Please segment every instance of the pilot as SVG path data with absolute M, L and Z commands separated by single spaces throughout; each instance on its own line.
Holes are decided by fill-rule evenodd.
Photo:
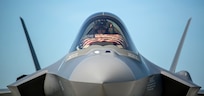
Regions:
M 103 19 L 99 19 L 99 20 L 94 21 L 94 23 L 93 27 L 89 33 L 88 31 L 88 35 L 100 34 L 104 34 L 106 31 L 108 27 L 105 26 L 107 21 Z
M 101 19 L 101 20 L 96 21 L 96 34 L 105 34 L 106 33 L 108 28 L 107 25 L 107 21 L 105 19 Z
M 118 34 L 119 31 L 114 27 L 112 23 L 109 23 L 109 27 L 107 32 L 110 34 Z
M 89 32 L 87 36 L 84 37 L 81 41 L 80 49 L 81 48 L 86 48 L 92 45 L 93 44 L 112 44 L 118 46 L 120 47 L 118 48 L 123 48 L 123 39 L 120 35 L 118 30 L 114 26 L 111 22 L 109 22 L 104 19 L 99 19 L 95 21 L 94 20 L 94 24 L 93 27 L 90 32 Z
M 105 34 L 106 32 L 106 28 L 105 28 L 102 26 L 97 29 L 97 34 Z

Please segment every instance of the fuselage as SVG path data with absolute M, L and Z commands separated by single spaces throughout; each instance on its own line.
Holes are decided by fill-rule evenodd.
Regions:
M 89 17 L 84 23 L 79 33 L 77 38 L 73 44 L 72 48 L 70 50 L 70 54 L 65 57 L 57 70 L 57 74 L 62 77 L 73 82 L 76 82 L 84 84 L 98 84 L 101 86 L 108 84 L 113 84 L 118 83 L 120 86 L 120 83 L 126 83 L 136 81 L 144 78 L 150 76 L 150 71 L 147 65 L 142 62 L 141 58 L 134 45 L 128 33 L 126 28 L 120 19 L 116 16 L 110 13 L 106 13 L 102 12 L 103 13 L 97 13 Z M 128 95 L 135 94 L 139 95 L 143 94 L 145 89 L 149 79 L 140 81 L 140 86 L 134 88 L 139 89 L 144 91 L 138 91 L 138 93 L 131 92 L 131 86 L 128 86 L 128 90 L 124 86 L 125 91 L 118 92 L 117 88 L 112 88 L 116 91 L 111 91 L 111 93 L 107 93 L 106 91 L 102 91 L 94 94 L 101 96 L 111 94 L 125 96 L 123 95 Z M 80 91 L 79 89 L 74 92 L 79 95 L 80 94 L 89 94 Z M 102 90 L 106 87 L 100 87 L 96 90 Z M 117 86 L 112 86 L 115 87 Z
M 58 70 L 62 73 L 60 70 L 65 70 L 71 68 L 72 72 L 65 72 L 70 74 L 66 76 L 71 80 L 76 81 L 81 81 L 92 83 L 100 83 L 118 81 L 130 81 L 139 79 L 143 77 L 148 76 L 148 72 L 149 70 L 147 66 L 143 64 L 139 55 L 124 25 L 120 19 L 116 16 L 110 13 L 100 12 L 102 13 L 97 13 L 89 17 L 84 23 L 79 33 L 77 38 L 73 44 L 72 48 L 70 50 L 70 54 L 66 57 L 66 61 L 62 64 Z

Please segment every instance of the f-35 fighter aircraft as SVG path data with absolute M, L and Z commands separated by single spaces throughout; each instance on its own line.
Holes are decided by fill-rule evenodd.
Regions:
M 43 69 L 41 69 L 39 64 L 24 22 L 21 17 L 21 20 L 35 65 L 37 71 L 35 73 L 28 75 L 24 75 L 17 78 L 17 81 L 7 86 L 9 88 L 5 90 L 0 90 L 0 96 L 193 96 L 202 95 L 202 92 L 199 93 L 200 87 L 192 82 L 190 75 L 187 71 L 181 71 L 176 73 L 175 71 L 177 63 L 187 31 L 188 27 L 190 23 L 191 19 L 188 20 L 184 33 L 181 40 L 172 65 L 169 71 L 162 68 L 154 64 L 142 56 L 136 49 L 130 37 L 126 28 L 123 23 L 116 15 L 106 12 L 101 12 L 92 15 L 85 21 L 79 33 L 68 54 L 54 64 Z

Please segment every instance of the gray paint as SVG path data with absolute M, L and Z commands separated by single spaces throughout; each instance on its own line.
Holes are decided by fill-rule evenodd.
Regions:
M 124 35 L 128 37 L 128 43 L 129 47 L 127 49 L 119 48 L 114 45 L 93 45 L 85 49 L 77 50 L 77 44 L 79 44 L 79 40 L 83 33 L 79 34 L 79 35 L 72 47 L 70 53 L 65 56 L 54 64 L 46 68 L 40 70 L 32 74 L 20 79 L 12 84 L 8 85 L 9 91 L 5 91 L 5 90 L 0 93 L 0 96 L 196 96 L 200 88 L 190 80 L 184 78 L 178 74 L 171 72 L 160 67 L 152 63 L 136 51 L 128 34 L 123 26 Z M 115 15 L 108 13 L 98 13 L 89 17 L 84 26 L 91 20 L 98 17 L 103 18 L 104 16 L 110 18 L 114 18 L 117 22 L 121 21 Z M 120 27 L 124 24 L 120 23 Z M 82 31 L 84 28 L 82 26 Z

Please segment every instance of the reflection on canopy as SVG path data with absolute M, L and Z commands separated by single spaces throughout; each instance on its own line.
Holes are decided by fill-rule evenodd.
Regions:
M 86 29 L 81 39 L 79 40 L 81 40 L 79 45 L 79 49 L 87 48 L 92 45 L 99 45 L 103 46 L 108 45 L 114 45 L 120 48 L 126 48 L 126 45 L 124 37 L 120 28 L 116 23 L 111 20 L 107 19 L 99 18 L 101 19 L 97 19 L 90 23 Z

